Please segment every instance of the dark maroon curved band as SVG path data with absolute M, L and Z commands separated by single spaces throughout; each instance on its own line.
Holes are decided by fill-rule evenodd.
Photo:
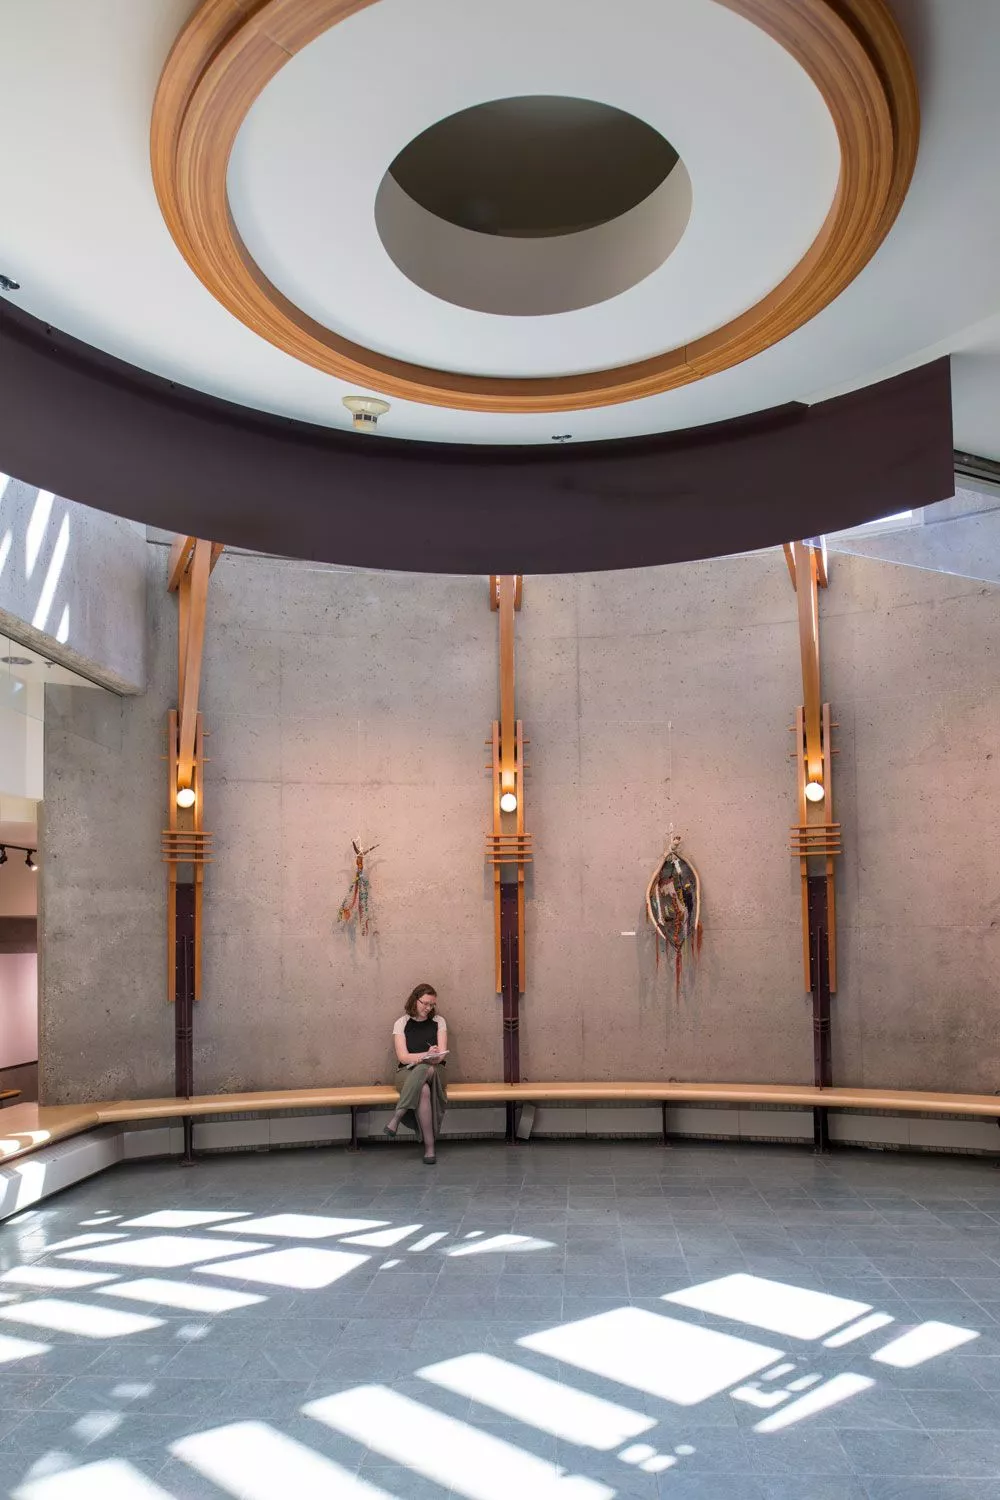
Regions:
M 138 370 L 39 322 L 6 301 L 0 305 L 0 470 L 60 495 L 144 523 L 247 548 L 320 561 L 393 569 L 461 573 L 590 571 L 710 557 L 836 530 L 949 497 L 954 489 L 949 361 L 945 358 L 843 397 L 807 407 L 793 404 L 727 422 L 663 435 L 555 448 L 426 444 L 333 431 L 222 402 Z

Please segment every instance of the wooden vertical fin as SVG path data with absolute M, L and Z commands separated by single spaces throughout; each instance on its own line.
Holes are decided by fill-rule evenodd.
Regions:
M 499 646 L 500 670 L 500 728 L 501 784 L 502 792 L 517 792 L 515 724 L 515 670 L 514 647 L 515 579 L 511 574 L 498 578 Z
M 792 544 L 798 612 L 799 636 L 804 699 L 806 753 L 808 780 L 823 780 L 823 755 L 821 739 L 821 707 L 818 598 L 818 574 L 814 549 L 800 541 Z
M 178 708 L 168 713 L 168 806 L 166 827 L 162 830 L 163 858 L 168 867 L 168 968 L 167 997 L 176 1003 L 178 963 L 191 961 L 193 988 L 183 993 L 196 1000 L 201 994 L 203 943 L 203 908 L 205 865 L 211 861 L 212 836 L 204 826 L 204 722 L 198 706 L 204 644 L 209 577 L 223 550 L 221 545 L 187 536 L 177 538 L 172 548 L 168 570 L 168 589 L 178 594 Z M 178 892 L 190 888 L 193 917 L 193 952 L 187 948 L 188 959 L 181 952 L 178 919 Z M 194 793 L 191 807 L 179 808 L 177 798 L 182 789 Z M 184 1050 L 190 1054 L 190 1030 L 186 1031 Z
M 203 947 L 202 926 L 205 865 L 203 860 L 195 863 L 193 867 L 194 897 L 194 973 L 193 1000 L 198 1001 L 201 995 L 202 958 Z M 203 719 L 200 711 L 196 717 L 194 762 L 193 767 L 192 786 L 196 794 L 196 799 L 192 809 L 194 832 L 200 835 L 204 833 L 203 814 Z
M 180 595 L 181 609 L 188 617 L 182 625 L 183 653 L 179 705 L 179 730 L 178 773 L 180 787 L 190 787 L 194 761 L 196 728 L 205 632 L 208 582 L 211 569 L 211 543 L 199 539 L 195 544 L 190 570 L 181 584 Z
M 494 721 L 492 728 L 492 742 L 493 760 L 492 764 L 493 842 L 494 851 L 498 848 L 502 832 L 502 815 L 500 807 L 500 721 Z M 495 984 L 496 994 L 502 992 L 501 916 L 501 867 L 498 859 L 494 857 L 493 866 L 494 890 L 495 968 Z
M 783 550 L 793 589 L 797 588 L 796 575 L 796 566 L 791 544 L 787 542 L 783 544 Z
M 828 945 L 829 987 L 831 994 L 836 992 L 838 979 L 837 963 L 835 871 L 833 852 L 827 852 L 825 859 Z M 830 703 L 824 703 L 822 713 L 826 788 L 825 815 L 829 825 L 839 828 L 834 822 L 834 795 L 832 769 L 832 721 Z
M 828 562 L 825 541 L 808 543 L 800 541 L 785 545 L 785 556 L 796 593 L 801 667 L 804 703 L 795 711 L 795 755 L 797 767 L 798 823 L 792 828 L 792 852 L 799 860 L 802 889 L 803 957 L 805 990 L 814 991 L 816 954 L 822 952 L 828 971 L 829 992 L 835 992 L 837 985 L 835 858 L 841 852 L 840 825 L 834 820 L 832 742 L 833 723 L 829 704 L 822 701 L 820 650 L 819 588 L 828 586 Z M 825 909 L 819 918 L 809 900 L 809 881 L 822 873 L 826 887 Z M 818 783 L 824 791 L 819 802 L 806 798 L 807 784 Z M 825 929 L 825 941 L 816 942 L 816 922 L 821 922 Z
M 799 858 L 800 876 L 804 987 L 806 993 L 811 992 L 811 943 L 808 880 L 808 858 L 803 847 Z M 809 805 L 805 795 L 806 776 L 805 737 L 805 719 L 804 710 L 801 706 L 796 709 L 797 783 L 797 797 L 799 812 L 799 827 L 806 827 Z
M 169 592 L 178 591 L 181 579 L 189 567 L 192 552 L 196 539 L 188 535 L 180 535 L 175 538 L 169 554 L 167 588 Z
M 522 723 L 516 718 L 515 678 L 515 614 L 521 607 L 522 579 L 514 575 L 491 575 L 489 586 L 490 607 L 498 616 L 499 674 L 499 717 L 492 726 L 492 749 L 493 831 L 488 837 L 488 854 L 494 869 L 495 980 L 498 994 L 503 990 L 502 920 L 504 892 L 516 887 L 517 937 L 517 984 L 519 994 L 525 989 L 525 864 L 531 860 L 531 839 L 525 831 L 524 808 L 524 744 Z M 504 812 L 500 798 L 511 793 L 517 801 L 514 809 Z
M 525 865 L 522 859 L 517 866 L 518 894 L 518 978 L 519 992 L 524 993 L 526 986 L 525 898 Z M 524 824 L 524 789 L 523 785 L 524 745 L 522 720 L 517 719 L 516 724 L 516 748 L 518 771 L 518 803 L 516 811 L 516 821 L 518 840 L 523 841 L 525 831 Z
M 169 1004 L 176 1001 L 176 940 L 177 928 L 176 915 L 177 863 L 172 861 L 168 863 L 167 941 L 168 949 L 167 995 Z M 178 725 L 176 710 L 169 710 L 168 718 L 168 828 L 173 833 L 177 831 L 177 808 L 176 804 Z

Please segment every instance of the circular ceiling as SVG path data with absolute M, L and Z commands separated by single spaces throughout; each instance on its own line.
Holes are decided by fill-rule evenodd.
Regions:
M 553 315 L 590 307 L 629 290 L 662 264 L 676 247 L 689 222 L 692 204 L 691 181 L 674 148 L 657 130 L 626 111 L 596 101 L 556 95 L 533 95 L 493 100 L 462 110 L 424 129 L 391 163 L 376 194 L 374 216 L 380 240 L 395 266 L 419 288 L 448 303 L 479 312 L 513 317 Z
M 688 348 L 774 291 L 815 240 L 833 200 L 841 164 L 836 127 L 820 92 L 795 56 L 720 0 L 617 0 L 613 8 L 554 0 L 420 0 L 377 0 L 302 48 L 275 73 L 238 129 L 228 172 L 229 202 L 241 239 L 268 281 L 318 324 L 391 359 L 458 375 L 526 379 L 583 375 L 643 362 L 671 348 Z M 325 427 L 349 429 L 341 396 L 373 389 L 363 373 L 331 374 L 270 343 L 214 297 L 188 266 L 165 226 L 152 186 L 148 129 L 163 64 L 198 0 L 1 1 L 0 89 L 9 117 L 31 122 L 0 160 L 0 268 L 21 286 L 3 302 L 140 369 L 245 407 Z M 902 212 L 872 261 L 824 311 L 760 354 L 674 388 L 556 418 L 540 410 L 457 409 L 394 393 L 378 437 L 462 444 L 550 444 L 553 434 L 571 434 L 573 443 L 671 432 L 793 401 L 816 402 L 948 352 L 953 356 L 956 447 L 1000 458 L 1000 309 L 995 288 L 1000 202 L 983 142 L 1000 132 L 1000 100 L 989 69 L 1000 45 L 1000 9 L 994 1 L 840 0 L 835 8 L 863 36 L 903 32 L 917 68 L 922 104 L 920 155 Z M 692 180 L 692 219 L 674 252 L 640 284 L 600 304 L 561 314 L 514 317 L 475 312 L 424 292 L 395 267 L 378 234 L 373 211 L 379 185 L 399 151 L 437 121 L 486 101 L 530 95 L 562 95 L 610 104 L 649 124 L 677 148 Z M 258 10 L 257 0 L 219 0 L 234 15 Z M 756 0 L 760 18 L 772 12 L 771 0 Z
M 527 379 L 585 375 L 652 359 L 665 348 L 686 347 L 769 295 L 814 243 L 836 192 L 840 160 L 834 125 L 819 92 L 792 57 L 760 30 L 711 0 L 625 0 L 612 28 L 601 11 L 573 10 L 574 48 L 565 45 L 569 18 L 562 4 L 512 0 L 501 15 L 480 4 L 456 10 L 450 0 L 430 0 L 415 10 L 394 0 L 380 0 L 295 54 L 264 89 L 238 132 L 227 176 L 229 206 L 242 243 L 264 277 L 315 323 L 396 361 L 462 376 Z M 679 244 L 659 267 L 625 293 L 579 310 L 527 318 L 477 312 L 429 294 L 400 272 L 384 247 L 373 210 L 387 170 L 405 145 L 440 120 L 502 94 L 508 97 L 558 93 L 612 105 L 649 125 L 678 149 L 692 181 L 692 213 Z M 433 62 L 417 71 L 406 66 L 406 56 L 425 47 L 428 31 L 436 37 Z M 621 31 L 648 39 L 650 63 L 638 60 L 634 46 L 614 44 Z M 392 79 L 372 108 L 371 56 Z M 663 194 L 635 210 L 641 216 L 669 201 L 670 178 Z M 399 392 L 390 392 L 395 410 L 387 428 L 397 434 Z M 477 250 L 498 254 L 495 240 L 482 236 Z M 353 374 L 358 386 L 374 388 L 365 375 Z M 520 43 L 530 28 L 531 48 Z
M 459 228 L 494 236 L 526 238 L 571 235 L 604 224 L 634 208 L 662 184 L 679 159 L 676 151 L 657 130 L 626 111 L 593 100 L 557 95 L 533 95 L 491 100 L 459 111 L 431 125 L 403 148 L 387 169 L 401 190 L 429 212 Z
M 268 274 L 268 236 L 288 218 L 254 211 L 253 170 L 237 148 L 251 109 L 261 110 L 256 146 L 284 127 L 281 103 L 300 106 L 308 74 L 298 63 L 341 47 L 344 21 L 356 22 L 357 0 L 262 0 L 251 10 L 203 0 L 180 34 L 165 67 L 153 111 L 152 154 L 154 183 L 167 227 L 188 263 L 217 300 L 257 334 L 307 365 L 386 394 L 462 410 L 563 412 L 626 401 L 680 386 L 729 368 L 787 336 L 830 303 L 871 258 L 898 213 L 913 169 L 917 136 L 916 91 L 908 56 L 881 0 L 833 0 L 727 0 L 689 0 L 684 10 L 698 66 L 684 91 L 675 53 L 670 90 L 661 65 L 652 69 L 648 123 L 657 129 L 667 100 L 692 149 L 672 130 L 660 131 L 681 150 L 696 202 L 731 195 L 739 166 L 732 143 L 759 146 L 747 179 L 739 179 L 742 213 L 729 217 L 723 239 L 748 261 L 716 285 L 703 276 L 674 292 L 674 313 L 689 323 L 678 341 L 663 342 L 670 312 L 643 326 L 658 346 L 614 364 L 595 367 L 596 346 L 587 340 L 567 373 L 564 352 L 555 370 L 484 370 L 457 360 L 419 363 L 394 351 L 400 332 L 365 343 L 340 319 L 323 320 L 309 307 L 323 298 L 323 286 L 296 290 L 293 253 L 291 275 Z M 440 119 L 442 95 L 415 70 L 406 113 L 417 127 L 385 153 L 385 135 L 370 116 L 368 132 L 338 143 L 350 162 L 360 161 L 361 198 L 336 199 L 344 224 L 373 221 L 372 168 L 385 187 L 385 168 L 408 142 Z M 510 27 L 503 56 L 471 57 L 456 76 L 468 108 L 483 102 L 482 75 L 523 73 L 533 51 Z M 309 144 L 298 131 L 282 161 L 273 136 L 262 157 L 300 190 L 296 221 L 315 214 L 316 180 L 308 165 Z M 679 206 L 673 202 L 664 243 L 689 241 L 692 255 L 706 243 L 678 228 Z M 231 164 L 250 181 L 248 215 L 230 181 Z M 760 150 L 762 131 L 780 115 L 780 150 Z M 779 205 L 786 232 L 769 220 L 765 237 L 753 212 Z M 730 89 L 721 114 L 707 80 L 714 70 Z M 636 50 L 628 46 L 623 84 L 636 94 Z M 479 234 L 423 209 L 428 218 L 460 234 Z M 573 304 L 608 300 L 591 285 Z M 811 134 L 814 147 L 807 167 L 796 148 Z M 747 248 L 767 241 L 767 270 Z M 330 140 L 314 129 L 328 169 Z M 644 289 L 657 278 L 635 266 Z M 422 207 L 388 175 L 408 204 Z M 383 242 L 391 215 L 383 200 Z M 630 210 L 639 213 L 663 187 Z M 515 236 L 494 237 L 508 250 Z M 776 167 L 792 164 L 792 181 Z M 607 232 L 614 221 L 583 232 Z M 720 133 L 731 149 L 720 153 Z

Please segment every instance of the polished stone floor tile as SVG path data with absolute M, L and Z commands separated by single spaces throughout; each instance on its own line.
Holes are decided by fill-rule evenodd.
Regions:
M 228 1492 L 170 1449 L 190 1434 L 208 1435 L 224 1472 L 245 1432 L 274 1462 L 274 1500 L 285 1500 L 279 1457 L 288 1438 L 316 1457 L 317 1474 L 358 1473 L 396 1500 L 477 1500 L 475 1472 L 489 1452 L 509 1494 L 531 1500 L 549 1463 L 634 1500 L 1000 1500 L 1000 1183 L 989 1165 L 964 1159 L 812 1154 L 783 1148 L 542 1141 L 526 1147 L 444 1143 L 432 1182 L 415 1151 L 373 1144 L 354 1157 L 340 1149 L 206 1158 L 191 1172 L 166 1162 L 130 1166 L 88 1181 L 10 1222 L 0 1233 L 0 1267 L 96 1268 L 117 1280 L 65 1291 L 4 1282 L 14 1301 L 0 1303 L 0 1475 L 4 1494 L 37 1476 L 118 1461 L 177 1500 L 218 1500 Z M 76 1260 L 64 1241 L 101 1232 L 135 1242 L 156 1237 L 237 1240 L 220 1277 L 203 1260 L 176 1269 L 139 1247 L 135 1266 Z M 176 1210 L 275 1218 L 273 1232 L 247 1236 L 268 1246 L 258 1280 L 239 1270 L 246 1251 L 232 1225 L 132 1227 L 133 1218 Z M 429 1423 L 448 1461 L 434 1473 L 386 1448 L 385 1430 L 412 1423 L 418 1446 Z M 939 1322 L 975 1335 L 958 1349 L 906 1350 L 908 1332 L 933 1343 Z M 308 1236 L 308 1216 L 380 1221 L 376 1229 Z M 662 1298 L 719 1280 L 723 1303 L 688 1307 Z M 895 1320 L 853 1337 L 858 1305 Z M 122 1332 L 110 1311 L 149 1317 L 141 1333 Z M 325 1420 L 304 1413 L 334 1397 L 348 1400 Z M 880 1349 L 903 1336 L 898 1362 L 879 1362 Z M 549 1349 L 531 1347 L 540 1333 L 564 1339 Z M 42 1310 L 19 1322 L 16 1308 L 35 1301 Z

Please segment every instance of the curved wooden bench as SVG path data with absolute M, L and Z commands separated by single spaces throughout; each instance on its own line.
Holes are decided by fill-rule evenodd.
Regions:
M 658 1082 L 543 1082 L 511 1085 L 500 1083 L 453 1083 L 448 1086 L 449 1101 L 456 1104 L 576 1102 L 695 1103 L 770 1105 L 1000 1118 L 1000 1096 L 856 1088 L 821 1089 L 807 1085 L 729 1084 Z M 284 1090 L 84 1103 L 57 1106 L 15 1105 L 4 1111 L 0 1133 L 0 1162 L 8 1162 L 52 1143 L 103 1125 L 140 1121 L 208 1117 L 221 1114 L 340 1108 L 351 1109 L 353 1146 L 357 1144 L 356 1116 L 359 1108 L 391 1108 L 399 1095 L 388 1085 L 361 1086 Z

